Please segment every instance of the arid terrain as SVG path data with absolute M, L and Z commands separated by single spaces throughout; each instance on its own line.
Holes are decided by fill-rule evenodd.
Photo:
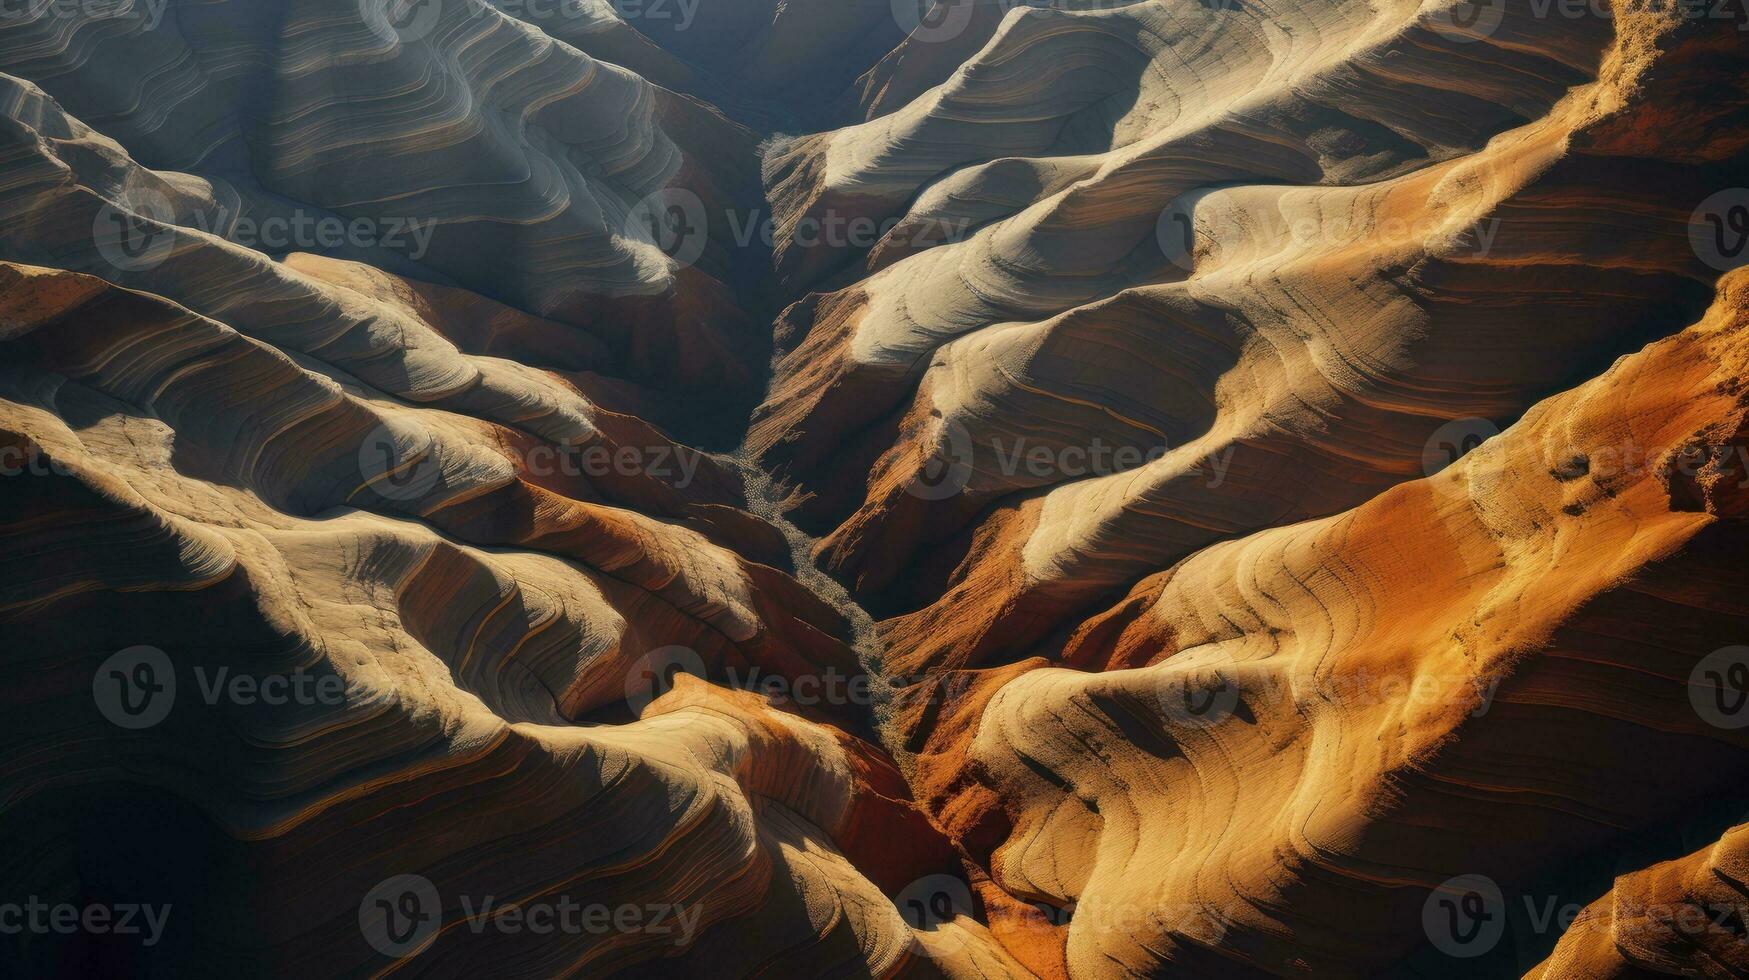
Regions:
M 1719 0 L 0 0 L 0 977 L 837 977 L 1749 978 L 1749 270 L 1749 4 Z

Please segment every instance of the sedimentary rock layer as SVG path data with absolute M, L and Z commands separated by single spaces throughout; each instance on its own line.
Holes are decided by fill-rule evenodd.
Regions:
M 168 853 L 206 852 L 235 875 L 208 891 L 189 867 L 164 868 L 175 903 L 189 914 L 173 938 L 191 965 L 274 974 L 361 970 L 381 959 L 357 924 L 359 904 L 377 881 L 417 871 L 445 897 L 433 943 L 450 969 L 491 963 L 534 972 L 616 968 L 691 953 L 707 933 L 758 929 L 801 961 L 897 964 L 909 957 L 909 927 L 857 865 L 879 864 L 902 881 L 954 861 L 913 809 L 886 755 L 851 732 L 864 729 L 854 712 L 810 722 L 761 698 L 686 681 L 651 707 L 662 685 L 634 689 L 653 652 L 684 648 L 707 677 L 754 670 L 781 677 L 855 672 L 843 618 L 779 571 L 739 556 L 777 548 L 732 498 L 740 485 L 707 456 L 693 459 L 702 478 L 677 488 L 645 474 L 594 487 L 582 478 L 536 482 L 518 472 L 542 439 L 446 407 L 408 405 L 306 355 L 294 356 L 163 300 L 70 272 L 6 265 L 0 322 L 7 459 L 20 463 L 4 482 L 6 567 L 0 614 L 17 641 L 11 669 L 40 679 L 10 693 L 20 732 L 6 751 L 8 839 L 42 840 L 7 877 L 52 895 L 132 888 L 131 875 L 73 860 L 109 830 L 68 817 L 90 798 L 163 816 L 197 810 Z M 461 896 L 669 905 L 702 913 L 690 933 L 471 941 Z M 174 706 L 160 725 L 124 732 L 92 697 L 111 652 L 146 648 L 167 666 Z M 209 689 L 306 675 L 329 694 L 282 704 L 207 700 Z M 770 951 L 711 943 L 711 962 L 748 970 Z M 149 839 L 114 844 L 150 866 Z M 625 446 L 612 423 L 595 432 L 611 450 Z M 629 498 L 662 516 L 647 516 L 599 498 Z M 578 726 L 600 711 L 618 724 Z M 33 949 L 43 966 L 64 948 Z
M 16 901 L 171 910 L 151 945 L 93 929 L 0 937 L 0 972 L 19 975 L 1321 977 L 1740 975 L 1745 965 L 1742 825 L 1749 810 L 1749 618 L 1742 561 L 1749 504 L 1749 272 L 1749 68 L 1741 17 L 1656 5 L 1310 0 L 802 0 L 533 3 L 508 0 L 118 0 L 113 4 L 29 3 L 0 17 L 0 831 L 0 927 Z

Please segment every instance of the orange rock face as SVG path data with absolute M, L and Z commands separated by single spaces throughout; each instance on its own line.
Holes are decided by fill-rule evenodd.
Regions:
M 543 4 L 367 0 L 140 0 L 0 10 L 0 842 L 0 975 L 202 976 L 1644 977 L 1749 975 L 1749 271 L 1749 11 L 1678 4 L 1122 0 Z

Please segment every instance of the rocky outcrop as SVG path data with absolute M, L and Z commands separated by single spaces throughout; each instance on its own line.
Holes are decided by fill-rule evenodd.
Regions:
M 1677 860 L 1661 863 L 1618 879 L 1609 894 L 1582 911 L 1567 929 L 1552 958 L 1526 975 L 1531 980 L 1554 980 L 1567 977 L 1610 978 L 1650 975 L 1728 977 L 1748 971 L 1742 915 L 1745 876 L 1743 828 L 1734 828 L 1713 845 Z
M 56 7 L 0 25 L 0 100 L 6 107 L 5 257 L 100 275 L 174 299 L 196 311 L 255 322 L 235 305 L 272 303 L 271 322 L 282 329 L 329 314 L 330 298 L 264 257 L 319 250 L 478 292 L 593 335 L 607 344 L 623 377 L 715 395 L 722 406 L 744 405 L 754 394 L 764 357 L 759 331 L 742 308 L 755 297 L 733 287 L 728 222 L 707 222 L 691 265 L 674 261 L 669 197 L 684 189 L 688 215 L 728 212 L 756 201 L 751 134 L 709 109 L 477 4 L 427 2 L 411 20 L 389 19 L 388 4 L 302 0 L 271 5 L 175 3 L 162 16 L 67 18 Z
M 1355 510 L 1213 546 L 1137 586 L 1122 602 L 1084 624 L 1062 649 L 1060 667 L 1041 659 L 956 678 L 946 703 L 906 710 L 898 722 L 919 744 L 916 784 L 956 839 L 987 854 L 993 880 L 1011 894 L 1077 910 L 1062 938 L 1071 975 L 1115 959 L 1137 974 L 1195 968 L 1212 948 L 1243 971 L 1371 976 L 1430 940 L 1420 921 L 1443 881 L 1476 874 L 1528 894 L 1589 851 L 1686 816 L 1697 802 L 1742 791 L 1749 745 L 1708 700 L 1733 693 L 1706 672 L 1749 626 L 1731 583 L 1748 483 L 1744 446 L 1745 279 L 1739 277 L 1703 323 L 1620 361 L 1597 379 L 1549 401 L 1436 477 L 1391 488 Z M 1101 927 L 1119 909 L 1154 928 L 1118 931 Z
M 203 851 L 232 870 L 229 884 L 208 891 L 189 867 L 169 867 L 155 900 L 178 908 L 175 948 L 189 965 L 249 972 L 374 971 L 386 941 L 358 921 L 376 883 L 415 871 L 437 891 L 430 941 L 450 966 L 493 963 L 536 972 L 629 967 L 648 959 L 687 956 L 708 933 L 757 928 L 811 956 L 893 965 L 907 958 L 909 928 L 858 865 L 881 864 L 890 890 L 954 860 L 907 800 L 905 786 L 852 707 L 778 711 L 767 697 L 721 691 L 687 677 L 665 698 L 667 667 L 726 682 L 755 675 L 801 690 L 800 680 L 858 673 L 842 617 L 783 573 L 744 556 L 782 548 L 766 525 L 744 511 L 733 469 L 698 453 L 649 463 L 672 444 L 629 441 L 650 429 L 570 417 L 583 439 L 562 446 L 537 436 L 543 395 L 527 371 L 520 430 L 467 414 L 468 399 L 415 407 L 310 356 L 284 351 L 163 300 L 74 273 L 10 265 L 3 268 L 6 548 L 0 618 L 27 637 L 10 666 L 42 679 L 17 693 L 18 726 L 0 765 L 8 787 L 7 838 L 42 841 L 8 878 L 45 894 L 94 896 L 140 883 L 74 856 L 118 846 L 132 859 Z M 698 915 L 685 930 L 567 934 L 531 945 L 525 932 L 478 928 L 461 905 L 485 897 L 527 905 L 564 900 Z M 178 824 L 168 848 L 145 839 L 95 842 L 112 830 L 76 815 L 94 799 Z M 599 480 L 544 460 L 592 460 L 598 447 L 609 460 L 632 448 L 651 468 Z M 709 946 L 711 962 L 748 970 L 770 951 Z M 38 967 L 101 954 L 53 945 L 27 950 Z M 151 684 L 110 698 L 106 684 L 143 670 Z M 456 831 L 435 832 L 433 814 L 455 807 Z M 487 859 L 504 847 L 523 854 L 506 867 Z
M 8 975 L 1011 976 L 1731 976 L 1743 971 L 1741 828 L 1749 801 L 1749 610 L 1741 600 L 1749 469 L 1749 189 L 1741 20 L 1663 5 L 1185 0 L 521 3 L 508 0 L 134 0 L 107 5 L 29 4 L 0 18 L 0 830 L 0 971 Z M 7 929 L 42 910 L 145 910 L 151 941 L 107 927 Z

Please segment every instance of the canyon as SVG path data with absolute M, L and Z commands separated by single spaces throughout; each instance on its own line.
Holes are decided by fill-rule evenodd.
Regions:
M 18 0 L 0 10 L 0 965 L 7 976 L 1531 977 L 1749 977 L 1749 271 L 1749 7 L 1594 0 Z

